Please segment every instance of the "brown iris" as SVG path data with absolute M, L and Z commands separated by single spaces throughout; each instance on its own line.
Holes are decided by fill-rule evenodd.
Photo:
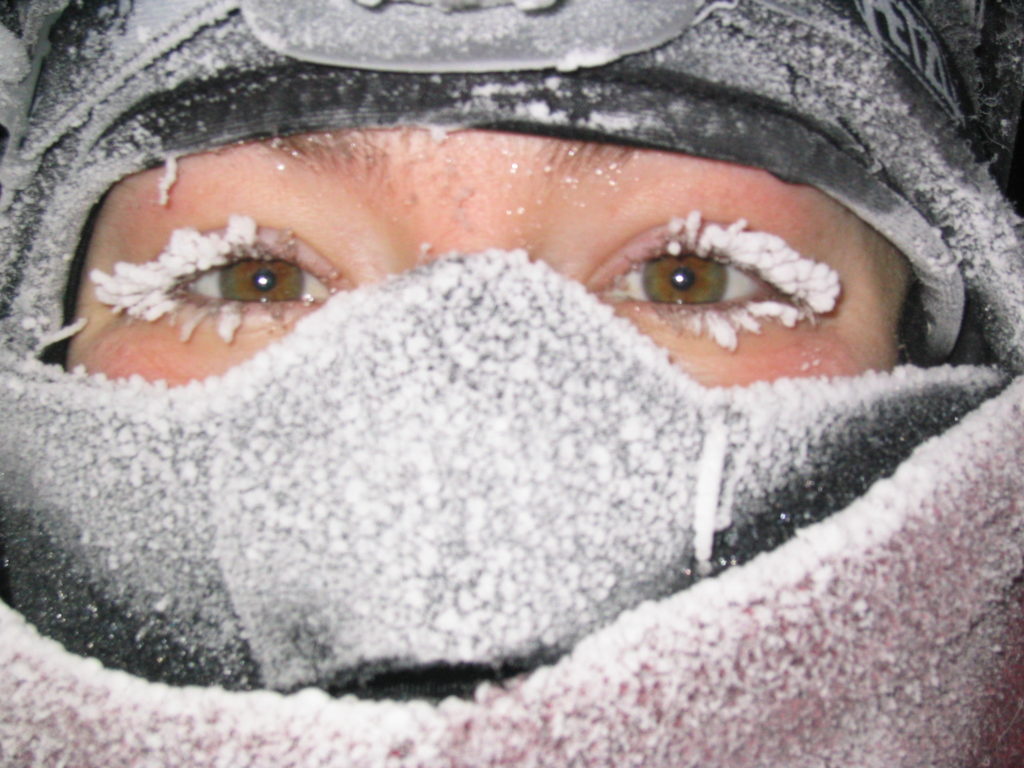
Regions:
M 304 273 L 299 267 L 287 261 L 281 260 L 243 260 L 222 268 L 219 273 L 219 285 L 222 299 L 249 302 L 277 302 L 302 300 L 304 296 Z
M 728 267 L 713 260 L 690 254 L 676 256 L 664 256 L 650 260 L 643 265 L 642 284 L 647 300 L 662 303 L 689 304 L 714 303 L 721 301 L 725 294 L 728 280 Z

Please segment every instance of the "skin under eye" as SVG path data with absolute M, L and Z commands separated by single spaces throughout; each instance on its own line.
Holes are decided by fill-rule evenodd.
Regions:
M 196 296 L 231 301 L 264 303 L 298 301 L 309 303 L 326 300 L 329 296 L 329 290 L 320 280 L 295 264 L 282 259 L 257 259 L 245 258 L 228 265 L 212 270 L 181 286 L 183 290 Z

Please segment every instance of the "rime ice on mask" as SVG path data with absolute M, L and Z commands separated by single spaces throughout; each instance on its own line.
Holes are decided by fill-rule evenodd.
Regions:
M 81 316 L 71 323 L 43 336 L 40 341 L 40 348 L 44 348 L 51 345 L 72 337 L 86 327 L 87 323 L 87 318 Z
M 440 764 L 458 743 L 464 764 L 494 768 L 531 759 L 538 768 L 555 768 L 577 761 L 617 766 L 622 755 L 696 755 L 683 765 L 724 768 L 782 764 L 795 753 L 819 755 L 822 727 L 838 734 L 826 755 L 853 755 L 855 765 L 919 766 L 922 749 L 928 749 L 929 765 L 959 765 L 962 731 L 972 735 L 980 699 L 975 664 L 998 664 L 1000 635 L 991 618 L 965 626 L 959 620 L 966 607 L 1003 601 L 1002 581 L 1019 573 L 1019 554 L 1013 551 L 1015 516 L 1006 513 L 1024 493 L 1021 485 L 986 488 L 990 476 L 976 468 L 1000 466 L 1007 437 L 1024 446 L 1024 432 L 1016 415 L 1024 393 L 1019 385 L 997 404 L 966 420 L 950 439 L 927 446 L 906 468 L 842 514 L 811 529 L 781 549 L 674 596 L 638 607 L 580 643 L 570 657 L 500 686 L 483 684 L 471 700 L 365 702 L 309 690 L 288 696 L 152 684 L 70 654 L 38 633 L 4 604 L 0 604 L 0 687 L 11 694 L 0 739 L 6 754 L 29 755 L 29 765 L 55 762 L 100 768 L 160 755 L 154 766 L 259 764 L 290 768 L 319 764 L 404 768 Z M 905 727 L 925 703 L 927 719 L 943 718 L 935 739 L 904 745 Z M 958 495 L 931 496 L 932 478 L 962 475 L 980 451 L 983 457 Z M 874 390 L 898 385 L 900 374 L 862 379 L 852 388 Z M 910 375 L 952 384 L 961 374 L 933 368 Z M 921 612 L 921 595 L 947 610 Z M 810 664 L 825 644 L 829 653 L 825 665 Z M 814 717 L 791 717 L 807 708 L 813 694 Z M 908 599 L 905 580 L 914 577 L 915 594 Z M 998 500 L 991 509 L 976 503 L 987 496 Z M 908 686 L 911 696 L 894 695 L 894 686 Z M 935 640 L 953 645 L 936 656 Z M 885 669 L 888 685 L 878 685 L 878 669 Z M 851 387 L 839 386 L 838 397 L 848 399 Z M 912 530 L 932 546 L 908 539 Z M 707 743 L 718 745 L 709 763 Z
M 726 451 L 728 447 L 728 431 L 724 424 L 712 422 L 705 436 L 698 467 L 693 516 L 694 555 L 699 570 L 706 573 L 710 570 L 709 564 L 712 554 L 713 538 L 716 527 L 716 518 L 719 506 L 720 491 Z M 727 509 L 725 518 L 731 522 L 731 516 Z
M 170 192 L 177 179 L 177 155 L 169 155 L 165 161 L 164 172 L 160 178 L 158 185 L 158 201 L 159 205 L 164 206 L 168 205 L 170 197 Z
M 12 399 L 0 413 L 18 451 L 9 461 L 58 473 L 32 479 L 40 509 L 75 509 L 74 522 L 35 516 L 25 525 L 48 526 L 49 535 L 88 542 L 79 564 L 155 638 L 169 631 L 197 654 L 230 658 L 243 637 L 265 686 L 281 689 L 349 679 L 365 668 L 399 671 L 439 663 L 497 665 L 507 659 L 556 656 L 638 604 L 676 592 L 700 566 L 755 552 L 757 524 L 785 504 L 824 514 L 887 467 L 875 433 L 881 418 L 899 450 L 918 442 L 905 437 L 955 417 L 959 408 L 918 396 L 930 377 L 866 377 L 859 390 L 819 380 L 737 390 L 703 389 L 670 364 L 664 351 L 579 285 L 518 253 L 491 252 L 436 261 L 379 284 L 337 295 L 298 322 L 290 335 L 218 378 L 167 391 L 138 382 L 106 384 L 91 379 L 38 395 L 70 399 L 58 405 Z M 857 471 L 841 482 L 818 482 L 813 467 L 837 453 Z M 18 564 L 40 590 L 69 590 L 59 573 Z M 970 370 L 961 375 L 965 402 L 974 402 L 993 381 Z M 724 530 L 743 545 L 718 552 L 714 532 Z M 205 682 L 238 684 L 214 675 Z
M 495 745 L 520 745 L 524 728 L 555 757 L 537 765 L 565 765 L 558 746 L 565 735 L 534 716 L 542 709 L 563 718 L 603 734 L 627 720 L 617 738 L 638 739 L 651 751 L 689 732 L 677 726 L 651 733 L 645 701 L 669 686 L 686 694 L 664 701 L 672 721 L 704 715 L 693 701 L 714 701 L 700 733 L 719 727 L 724 740 L 762 708 L 805 699 L 805 689 L 780 672 L 821 647 L 822 617 L 844 610 L 853 594 L 889 581 L 859 577 L 853 549 L 878 538 L 882 567 L 893 567 L 894 497 L 882 495 L 871 510 L 808 530 L 790 546 L 669 597 L 647 586 L 672 583 L 689 564 L 720 562 L 708 532 L 728 527 L 739 536 L 788 504 L 814 509 L 786 493 L 819 489 L 813 467 L 840 455 L 855 477 L 867 468 L 859 457 L 900 445 L 926 419 L 956 418 L 942 392 L 974 402 L 995 377 L 980 369 L 908 369 L 845 381 L 795 380 L 732 390 L 705 390 L 684 377 L 649 340 L 575 284 L 521 255 L 490 254 L 440 261 L 377 286 L 338 295 L 298 324 L 293 334 L 222 377 L 168 392 L 143 383 L 61 380 L 44 365 L 32 370 L 35 387 L 15 387 L 4 369 L 0 416 L 12 440 L 0 444 L 17 478 L 29 464 L 46 473 L 31 480 L 47 511 L 69 505 L 78 513 L 48 530 L 82 544 L 76 565 L 107 570 L 96 583 L 144 626 L 129 634 L 135 653 L 170 626 L 183 646 L 232 662 L 233 638 L 251 639 L 264 684 L 285 687 L 339 678 L 350 666 L 490 661 L 588 634 L 565 659 L 500 687 L 482 687 L 473 701 L 369 703 L 310 694 L 233 696 L 220 688 L 157 687 L 66 655 L 1 610 L 0 675 L 53 711 L 71 706 L 85 718 L 130 715 L 154 720 L 165 743 L 189 742 L 200 728 L 202 751 L 225 741 L 256 744 L 267 765 L 299 765 L 295 744 L 365 765 L 429 764 L 469 722 L 483 733 L 471 763 L 496 766 Z M 747 694 L 719 699 L 740 658 Z M 874 625 L 864 652 L 879 648 L 892 660 Z M 872 678 L 863 695 L 891 704 Z M 958 513 L 965 536 L 987 530 Z M 115 750 L 129 740 L 118 732 L 105 741 Z M 84 740 L 107 734 L 90 720 Z M 844 635 L 829 647 L 849 656 Z M 830 476 L 829 494 L 850 479 Z M 572 732 L 572 743 L 589 745 L 586 734 Z M 903 515 L 928 508 L 914 499 Z M 41 562 L 42 584 L 56 575 Z M 18 727 L 0 737 L 19 742 Z
M 96 299 L 111 307 L 115 313 L 123 312 L 132 317 L 152 322 L 178 309 L 183 302 L 174 293 L 184 278 L 227 264 L 236 250 L 254 246 L 257 241 L 257 226 L 252 218 L 240 215 L 231 215 L 226 231 L 203 234 L 192 228 L 182 228 L 174 231 L 166 248 L 154 261 L 138 264 L 122 262 L 115 263 L 113 275 L 94 269 L 89 276 L 95 286 Z M 229 342 L 237 325 L 232 319 L 222 319 L 220 335 Z

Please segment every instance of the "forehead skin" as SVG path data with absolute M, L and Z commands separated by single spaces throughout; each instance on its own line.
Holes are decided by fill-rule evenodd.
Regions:
M 323 258 L 338 290 L 367 285 L 446 253 L 519 248 L 594 291 L 604 290 L 621 266 L 622 250 L 641 234 L 698 210 L 705 220 L 728 224 L 746 218 L 750 229 L 777 234 L 806 257 L 827 263 L 840 274 L 842 293 L 836 309 L 824 316 L 789 329 L 768 320 L 759 334 L 742 333 L 736 352 L 727 351 L 706 337 L 682 332 L 631 303 L 616 308 L 666 349 L 681 368 L 705 385 L 733 385 L 788 376 L 843 375 L 892 367 L 898 358 L 896 333 L 909 270 L 885 240 L 841 206 L 813 188 L 783 182 L 763 171 L 667 152 L 482 131 L 460 131 L 438 136 L 421 129 L 339 132 L 240 145 L 181 159 L 167 204 L 159 202 L 163 168 L 139 173 L 118 183 L 104 201 L 88 251 L 86 269 L 111 273 L 115 263 L 155 260 L 176 228 L 192 227 L 202 231 L 224 228 L 230 214 L 250 215 L 260 226 L 290 231 Z M 135 374 L 176 384 L 223 372 L 288 332 L 299 311 L 277 318 L 250 312 L 231 345 L 220 340 L 211 321 L 204 321 L 189 342 L 180 342 L 178 329 L 169 318 L 150 323 L 115 314 L 97 300 L 87 279 L 79 296 L 79 314 L 89 322 L 70 347 L 69 363 L 118 377 Z

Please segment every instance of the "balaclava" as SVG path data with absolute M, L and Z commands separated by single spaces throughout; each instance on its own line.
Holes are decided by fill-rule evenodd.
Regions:
M 0 381 L 0 507 L 9 585 L 0 612 L 0 762 L 11 765 L 670 766 L 962 765 L 1011 756 L 1012 675 L 1020 654 L 1021 486 L 1015 455 L 1024 438 L 1020 416 L 1024 287 L 1018 225 L 991 175 L 1006 176 L 1021 74 L 1015 9 L 873 0 L 368 2 L 351 0 L 36 3 L 8 13 L 2 38 L 4 126 Z M 750 165 L 821 189 L 882 233 L 908 258 L 916 279 L 904 325 L 910 365 L 847 379 L 795 379 L 720 390 L 697 386 L 648 339 L 579 286 L 516 251 L 452 255 L 383 283 L 335 295 L 284 339 L 223 375 L 178 388 L 65 371 L 44 352 L 59 337 L 90 213 L 115 181 L 139 170 L 243 139 L 341 127 L 404 125 L 490 128 L 661 148 Z

